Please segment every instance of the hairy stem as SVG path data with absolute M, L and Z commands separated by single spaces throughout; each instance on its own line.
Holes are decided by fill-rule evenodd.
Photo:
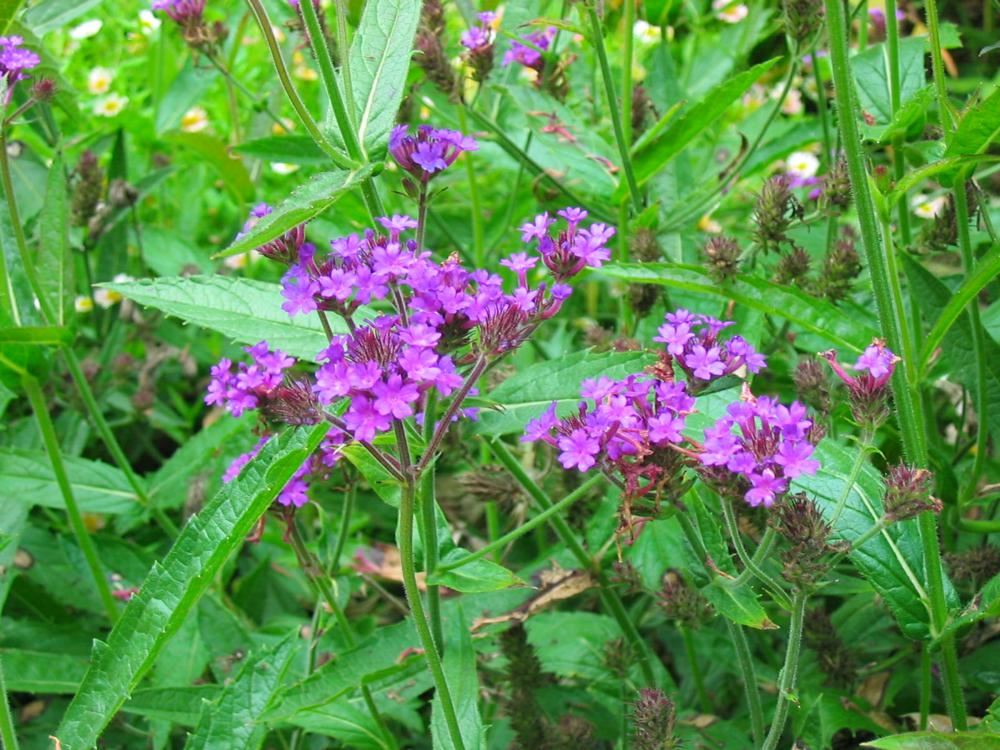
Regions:
M 420 507 L 422 527 L 422 537 L 424 552 L 424 570 L 428 580 L 438 569 L 439 552 L 437 535 L 436 500 L 436 467 L 432 462 L 424 470 L 420 477 Z M 440 648 L 443 644 L 443 636 L 440 607 L 440 587 L 427 583 L 428 609 L 432 632 Z M 425 397 L 424 410 L 423 437 L 425 442 L 430 442 L 433 438 L 436 416 L 436 391 L 428 390 Z
M 760 747 L 764 737 L 764 719 L 757 682 L 756 675 L 746 635 L 742 626 L 725 618 L 726 625 L 730 635 L 730 640 L 733 645 L 742 677 L 749 710 L 754 741 L 754 747 Z
M 720 502 L 722 508 L 726 526 L 738 556 L 746 569 L 750 570 L 753 575 L 763 583 L 777 603 L 786 609 L 791 609 L 791 603 L 784 589 L 768 574 L 763 570 L 747 552 L 743 543 L 739 527 L 731 501 L 723 497 Z
M 794 693 L 797 682 L 798 670 L 805 610 L 808 593 L 800 590 L 794 594 L 792 612 L 785 658 L 780 677 L 776 709 L 768 734 L 763 745 L 763 750 L 776 750 L 787 720 L 790 701 L 795 700 Z

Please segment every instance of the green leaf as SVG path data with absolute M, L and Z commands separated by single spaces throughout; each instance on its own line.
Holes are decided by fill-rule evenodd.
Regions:
M 880 124 L 870 125 L 864 121 L 859 124 L 863 138 L 884 144 L 897 137 L 905 137 L 914 128 L 922 126 L 926 118 L 926 114 L 934 99 L 933 87 L 927 86 L 918 91 L 903 105 L 899 109 L 888 124 Z
M 19 11 L 25 0 L 0 0 L 0 35 L 5 34 L 13 19 Z
M 494 562 L 481 558 L 472 562 L 452 570 L 436 573 L 430 576 L 427 582 L 432 585 L 441 585 L 462 593 L 482 593 L 504 589 L 522 582 L 513 572 Z M 440 561 L 444 564 L 453 563 L 469 555 L 469 551 L 456 548 L 448 552 Z
M 858 318 L 864 314 L 859 307 L 848 311 L 844 305 L 837 306 L 824 300 L 817 299 L 794 287 L 782 286 L 752 275 L 741 275 L 729 284 L 716 284 L 704 269 L 696 266 L 670 263 L 624 263 L 606 265 L 600 270 L 602 274 L 635 283 L 651 283 L 728 299 L 752 309 L 787 320 L 840 348 L 860 353 L 877 335 L 873 319 Z
M 366 448 L 356 443 L 351 443 L 341 448 L 341 453 L 361 474 L 370 486 L 383 501 L 393 507 L 399 507 L 401 492 L 401 485 L 371 454 Z
M 54 652 L 50 652 L 0 648 L 0 659 L 3 663 L 8 691 L 43 694 L 73 694 L 78 688 L 87 668 L 87 659 Z
M 215 702 L 223 692 L 222 686 L 205 684 L 180 687 L 147 688 L 135 691 L 129 700 L 122 707 L 122 712 L 143 716 L 147 718 L 164 721 L 179 725 L 192 727 L 196 725 L 206 702 Z
M 377 154 L 386 144 L 406 88 L 406 83 L 413 47 L 413 41 L 420 15 L 421 5 L 417 0 L 368 0 L 349 51 L 353 91 L 356 110 L 358 140 L 369 155 Z
M 26 526 L 30 509 L 26 504 L 8 503 L 0 504 L 0 613 L 2 611 L 12 584 L 20 571 L 19 567 L 13 564 Z
M 312 138 L 307 136 L 285 135 L 267 137 L 250 140 L 234 147 L 235 151 L 244 155 L 270 162 L 276 162 L 309 165 L 329 165 L 330 158 L 317 146 Z
M 699 589 L 702 594 L 712 605 L 719 614 L 731 621 L 757 629 L 773 629 L 777 627 L 770 619 L 758 600 L 757 595 L 749 585 L 744 585 L 737 587 L 731 586 L 722 577 L 716 577 L 706 586 Z
M 104 0 L 45 0 L 32 6 L 24 15 L 24 23 L 40 36 L 50 31 L 60 28 L 101 4 Z
M 850 63 L 857 87 L 858 98 L 862 111 L 873 117 L 876 124 L 887 125 L 892 122 L 889 81 L 887 66 L 888 57 L 885 43 L 879 43 L 852 57 Z M 900 107 L 904 107 L 925 85 L 924 57 L 926 50 L 924 38 L 910 37 L 902 40 L 899 45 L 900 89 Z
M 272 212 L 258 221 L 250 231 L 238 238 L 225 250 L 213 257 L 221 258 L 252 250 L 277 238 L 293 228 L 310 220 L 329 208 L 346 192 L 358 185 L 372 174 L 373 167 L 368 165 L 352 172 L 338 170 L 320 173 L 315 175 L 295 189 L 288 198 L 277 206 Z
M 937 179 L 945 184 L 950 184 L 955 174 L 960 170 L 984 161 L 994 161 L 1000 158 L 986 155 L 972 155 L 948 157 L 909 171 L 897 182 L 890 193 L 886 196 L 887 206 L 891 206 L 905 197 L 906 193 L 912 190 L 929 178 L 945 175 Z
M 57 326 L 24 326 L 16 328 L 0 328 L 0 343 L 6 344 L 13 343 L 29 344 L 39 346 L 58 346 L 72 342 L 72 332 L 68 328 Z
M 880 750 L 996 750 L 998 745 L 996 735 L 992 733 L 962 732 L 947 733 L 927 732 L 916 732 L 889 736 L 863 743 L 862 747 L 878 748 Z
M 982 154 L 1000 135 L 1000 87 L 989 96 L 974 106 L 970 106 L 949 139 L 945 152 L 945 157 L 965 155 Z
M 329 344 L 316 315 L 291 317 L 280 307 L 283 301 L 279 285 L 255 280 L 217 275 L 176 278 L 161 278 L 103 284 L 144 306 L 149 306 L 190 323 L 217 331 L 239 343 L 253 344 L 265 339 L 272 348 L 278 348 L 290 355 L 311 361 Z M 336 317 L 330 321 L 335 332 L 347 333 L 346 326 Z
M 546 410 L 553 401 L 557 401 L 557 411 L 563 417 L 575 409 L 580 400 L 579 386 L 583 380 L 603 375 L 616 378 L 640 371 L 645 364 L 651 363 L 651 356 L 638 352 L 617 352 L 602 354 L 584 351 L 532 365 L 505 380 L 489 394 L 489 399 L 499 405 L 499 411 L 483 409 L 475 429 L 477 433 L 493 437 L 522 431 L 526 423 Z
M 29 507 L 33 505 L 61 509 L 65 506 L 46 453 L 41 451 L 3 447 L 0 451 L 0 483 L 9 502 Z M 103 462 L 67 456 L 63 458 L 74 496 L 82 512 L 120 514 L 133 509 L 139 501 L 122 471 Z
M 175 231 L 170 231 L 154 226 L 143 227 L 142 248 L 143 259 L 147 266 L 158 276 L 177 276 L 190 273 L 193 268 L 202 273 L 211 273 L 214 269 L 214 265 L 209 259 L 208 255 L 200 252 Z
M 1000 573 L 992 577 L 973 597 L 969 605 L 961 612 L 959 616 L 949 622 L 944 630 L 944 635 L 951 634 L 984 619 L 994 619 L 1000 616 Z
M 217 701 L 204 707 L 197 726 L 185 745 L 185 750 L 256 750 L 262 744 L 267 732 L 267 725 L 258 719 L 279 687 L 283 676 L 296 650 L 297 631 L 273 646 L 250 656 L 234 681 L 227 686 Z
M 87 750 L 95 744 L 102 731 L 137 685 L 173 633 L 177 630 L 233 552 L 242 545 L 246 536 L 293 474 L 319 445 L 328 430 L 322 423 L 310 429 L 290 430 L 271 440 L 235 480 L 224 488 L 187 524 L 162 562 L 155 564 L 110 634 L 107 643 L 96 642 L 91 665 L 56 734 L 65 750 Z
M 65 172 L 61 158 L 56 157 L 49 169 L 45 200 L 39 218 L 40 242 L 36 263 L 42 290 L 55 316 L 51 323 L 61 326 L 65 324 L 67 313 L 72 304 L 72 291 L 74 287 L 71 275 L 72 263 L 68 233 L 69 213 Z
M 634 170 L 639 184 L 643 184 L 656 174 L 700 134 L 709 127 L 716 124 L 732 103 L 739 99 L 757 80 L 778 62 L 781 58 L 774 58 L 729 78 L 708 92 L 703 99 L 669 120 L 663 127 L 659 137 L 638 149 L 633 159 Z M 626 193 L 621 185 L 615 195 Z
M 478 708 L 479 685 L 475 651 L 462 607 L 460 605 L 446 626 L 450 625 L 443 662 L 445 677 L 452 695 L 462 741 L 467 750 L 484 750 L 484 730 Z M 455 750 L 449 733 L 439 698 L 436 694 L 432 704 L 432 745 L 435 750 Z
M 182 132 L 168 134 L 163 137 L 164 141 L 179 146 L 181 151 L 190 151 L 197 161 L 206 163 L 213 168 L 236 199 L 241 202 L 249 202 L 254 194 L 254 187 L 249 174 L 241 159 L 232 154 L 225 143 L 218 137 L 205 133 L 194 133 Z

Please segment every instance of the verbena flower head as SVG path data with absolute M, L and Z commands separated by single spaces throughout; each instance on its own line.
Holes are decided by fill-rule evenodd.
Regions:
M 943 506 L 940 500 L 932 496 L 934 480 L 930 471 L 901 463 L 891 467 L 886 478 L 886 490 L 883 501 L 885 518 L 890 522 L 911 519 L 927 511 L 940 512 Z
M 466 49 L 465 58 L 472 73 L 472 77 L 475 81 L 482 82 L 487 78 L 494 65 L 494 48 L 495 34 L 493 26 L 496 20 L 496 14 L 488 11 L 478 14 L 479 25 L 471 28 L 463 33 L 460 40 L 462 45 Z
M 617 231 L 604 223 L 594 223 L 585 228 L 580 225 L 589 216 L 585 210 L 578 208 L 565 208 L 556 213 L 565 223 L 566 227 L 553 233 L 552 229 L 558 222 L 547 213 L 538 214 L 533 221 L 524 224 L 520 229 L 523 243 L 535 243 L 544 264 L 552 273 L 558 283 L 573 277 L 587 267 L 599 268 L 612 256 L 608 243 Z
M 478 145 L 474 138 L 454 130 L 434 128 L 428 125 L 422 125 L 417 128 L 416 135 L 410 135 L 407 125 L 398 125 L 392 131 L 389 142 L 389 151 L 397 163 L 407 172 L 420 182 L 425 184 L 453 163 L 462 152 L 478 150 Z
M 205 0 L 153 0 L 151 8 L 155 11 L 161 11 L 165 13 L 173 20 L 182 25 L 200 22 L 205 8 Z
M 723 342 L 719 337 L 722 331 L 734 324 L 730 321 L 724 322 L 711 317 L 692 313 L 685 309 L 666 314 L 664 321 L 653 340 L 666 344 L 666 353 L 672 357 L 688 376 L 693 391 L 697 392 L 713 380 L 736 373 L 744 368 L 751 373 L 758 373 L 766 364 L 766 358 L 754 349 L 743 337 L 736 335 Z
M 40 57 L 34 52 L 22 46 L 24 42 L 23 38 L 19 36 L 2 36 L 0 40 L 0 74 L 5 80 L 7 88 L 7 98 L 9 102 L 14 83 L 27 77 L 27 72 L 40 63 Z
M 550 26 L 543 30 L 531 33 L 512 43 L 511 49 L 505 53 L 503 60 L 504 66 L 517 63 L 536 71 L 540 75 L 544 68 L 544 60 L 543 53 L 549 50 L 556 35 L 556 28 Z
M 790 480 L 802 475 L 816 473 L 820 463 L 812 458 L 814 447 L 810 439 L 813 425 L 804 405 L 796 401 L 787 407 L 767 396 L 755 397 L 745 385 L 741 400 L 729 405 L 726 415 L 705 431 L 704 442 L 698 458 L 704 469 L 702 473 L 709 482 L 727 494 L 741 494 L 749 505 L 771 507 L 788 489 Z
M 544 441 L 559 450 L 558 460 L 564 468 L 586 471 L 595 466 L 621 481 L 628 498 L 640 497 L 657 487 L 663 480 L 676 478 L 682 456 L 670 446 L 683 442 L 682 433 L 686 417 L 694 409 L 694 398 L 688 394 L 684 383 L 660 380 L 646 375 L 631 375 L 619 381 L 604 377 L 584 381 L 581 387 L 582 400 L 576 413 L 562 420 L 557 416 L 555 402 L 539 417 L 528 423 L 522 441 Z
M 277 238 L 256 248 L 257 252 L 272 260 L 289 265 L 298 263 L 300 258 L 300 252 L 305 244 L 305 224 L 295 226 Z M 261 219 L 273 213 L 273 208 L 266 203 L 260 203 L 252 209 L 240 232 L 236 235 L 236 239 L 240 239 L 251 231 Z
M 831 350 L 821 354 L 848 389 L 853 414 L 856 421 L 863 426 L 875 428 L 888 417 L 889 382 L 900 358 L 890 351 L 883 340 L 877 339 L 860 355 L 854 366 L 855 375 L 849 375 L 838 361 L 836 352 Z

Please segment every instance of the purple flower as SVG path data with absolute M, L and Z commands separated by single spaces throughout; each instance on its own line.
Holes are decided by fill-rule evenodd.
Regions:
M 343 419 L 345 426 L 352 433 L 356 440 L 364 442 L 371 442 L 377 434 L 388 430 L 391 426 L 390 418 L 376 410 L 371 399 L 364 396 L 355 396 L 352 400 L 351 404 Z
M 872 377 L 877 379 L 888 378 L 892 373 L 898 358 L 888 349 L 883 345 L 873 344 L 866 348 L 855 364 L 854 369 L 859 372 L 867 371 Z
M 539 252 L 546 267 L 551 271 L 557 282 L 562 282 L 576 275 L 587 267 L 598 268 L 610 257 L 610 249 L 606 246 L 615 233 L 614 229 L 602 224 L 594 224 L 587 228 L 580 228 L 578 223 L 586 217 L 586 212 L 577 208 L 567 208 L 559 212 L 559 216 L 567 223 L 567 229 L 553 237 L 549 231 L 554 222 L 546 212 L 537 216 L 533 221 L 521 226 L 522 242 L 537 240 Z
M 438 129 L 425 125 L 417 127 L 416 136 L 409 135 L 407 126 L 399 125 L 394 128 L 390 136 L 389 151 L 398 164 L 406 171 L 423 183 L 427 182 L 454 162 L 462 152 L 478 150 L 478 144 L 474 139 L 454 130 Z
M 696 344 L 691 349 L 687 356 L 686 363 L 691 369 L 694 375 L 702 380 L 710 380 L 725 373 L 726 368 L 724 363 L 720 360 L 718 346 L 707 349 L 703 346 Z
M 785 477 L 794 478 L 803 474 L 815 474 L 820 466 L 819 462 L 811 457 L 814 450 L 813 446 L 805 441 L 783 443 L 775 459 L 775 463 L 782 467 Z
M 654 340 L 667 344 L 666 353 L 676 361 L 688 376 L 695 389 L 700 389 L 717 378 L 736 373 L 744 368 L 751 373 L 759 372 L 767 364 L 764 356 L 758 352 L 742 337 L 736 335 L 724 342 L 718 336 L 733 323 L 729 321 L 721 321 L 709 316 L 697 315 L 683 309 L 667 314 Z
M 389 377 L 388 381 L 378 381 L 372 388 L 372 392 L 375 397 L 374 407 L 377 412 L 384 415 L 390 415 L 397 419 L 405 419 L 413 414 L 412 404 L 419 398 L 419 390 L 413 383 L 404 383 L 401 376 L 397 374 Z
M 597 440 L 589 436 L 584 429 L 576 429 L 566 436 L 559 438 L 558 446 L 561 450 L 559 461 L 565 469 L 576 468 L 580 471 L 585 471 L 595 465 L 596 461 L 595 456 L 600 451 L 600 446 Z
M 534 442 L 548 436 L 558 423 L 557 410 L 557 403 L 553 401 L 543 414 L 536 418 L 529 421 L 525 428 L 525 432 L 521 439 L 522 442 Z
M 292 266 L 282 279 L 281 292 L 285 300 L 281 308 L 291 316 L 313 312 L 317 310 L 317 305 L 314 298 L 320 289 L 320 285 L 310 277 L 307 270 L 300 266 Z
M 504 54 L 503 65 L 509 65 L 515 62 L 541 73 L 544 67 L 543 52 L 548 51 L 556 34 L 556 27 L 549 27 L 544 30 L 535 32 L 522 37 L 520 41 L 513 42 L 510 50 Z
M 155 11 L 163 11 L 173 20 L 180 24 L 200 22 L 205 6 L 205 0 L 153 0 L 151 8 Z
M 771 469 L 765 469 L 761 474 L 753 473 L 749 475 L 751 489 L 747 491 L 745 498 L 748 504 L 754 507 L 760 506 L 769 507 L 774 504 L 776 495 L 784 492 L 788 488 L 787 480 L 781 477 L 776 477 Z

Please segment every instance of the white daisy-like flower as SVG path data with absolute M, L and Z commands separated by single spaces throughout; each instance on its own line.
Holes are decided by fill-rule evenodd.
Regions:
M 946 196 L 933 197 L 921 194 L 914 197 L 911 201 L 911 206 L 915 215 L 924 219 L 932 219 L 939 216 L 946 206 L 947 200 Z
M 78 41 L 93 37 L 101 30 L 103 23 L 100 19 L 92 19 L 79 24 L 68 32 L 71 39 Z
M 144 9 L 139 12 L 139 19 L 140 29 L 143 34 L 148 35 L 157 30 L 160 26 L 162 22 L 150 9 Z
M 110 89 L 111 84 L 113 80 L 113 74 L 111 70 L 103 67 L 96 67 L 88 73 L 87 87 L 90 94 L 106 94 Z
M 94 290 L 94 300 L 98 306 L 103 309 L 107 309 L 121 302 L 124 297 L 116 291 L 106 288 L 100 287 Z
M 248 265 L 250 253 L 242 253 L 226 257 L 223 261 L 223 264 L 228 268 L 236 270 L 245 268 Z
M 79 295 L 74 298 L 74 308 L 77 314 L 84 314 L 92 312 L 94 305 L 93 300 L 88 296 Z
M 706 214 L 701 217 L 697 223 L 697 227 L 700 231 L 711 234 L 718 234 L 722 232 L 723 228 L 720 223 L 712 218 L 709 214 Z
M 642 20 L 637 20 L 633 27 L 633 36 L 635 40 L 643 44 L 656 44 L 662 39 L 662 28 L 652 25 Z
M 208 121 L 207 114 L 204 108 L 200 106 L 195 106 L 185 112 L 181 119 L 181 131 L 192 133 L 203 131 L 208 125 Z
M 124 110 L 128 103 L 128 98 L 113 93 L 95 102 L 94 113 L 100 116 L 111 118 L 117 116 Z
M 786 172 L 800 178 L 809 178 L 813 177 L 817 174 L 819 167 L 819 159 L 813 154 L 806 151 L 797 151 L 792 153 L 786 158 L 785 163 Z
M 739 23 L 746 18 L 749 13 L 748 7 L 744 4 L 740 3 L 734 4 L 726 4 L 721 9 L 717 8 L 716 18 L 726 23 L 733 24 Z M 718 4 L 718 0 L 714 4 Z
M 277 162 L 273 162 L 271 166 L 272 171 L 280 175 L 289 175 L 299 170 L 300 166 L 296 164 Z

